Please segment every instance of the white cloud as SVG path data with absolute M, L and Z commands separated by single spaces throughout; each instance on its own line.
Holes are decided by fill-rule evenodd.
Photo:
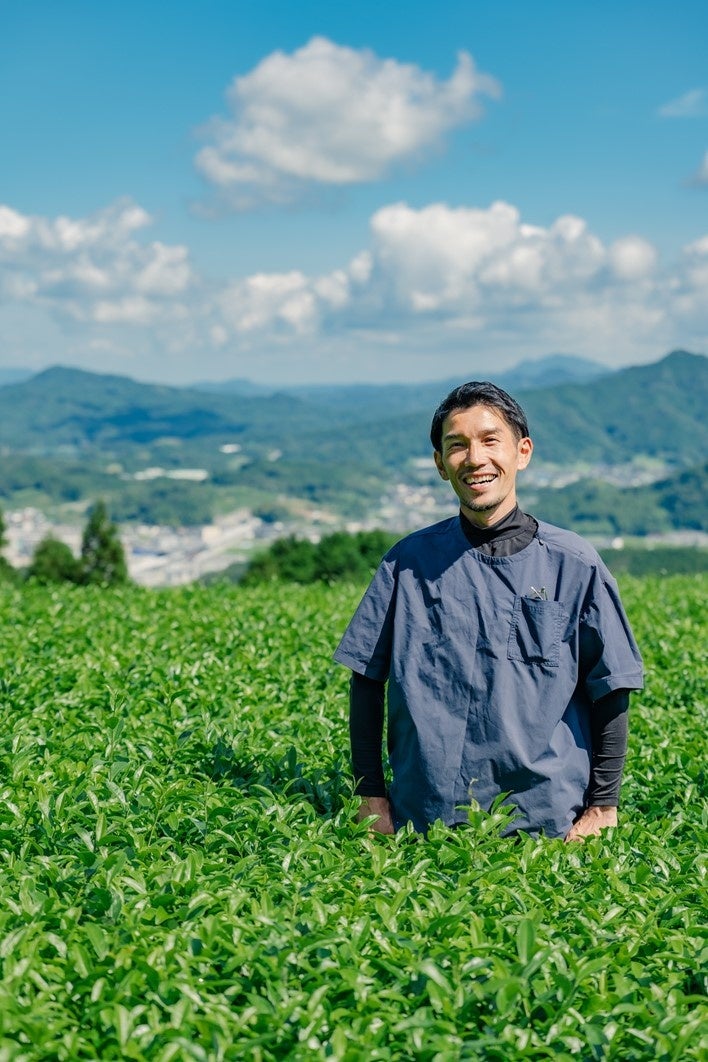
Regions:
M 542 298 L 549 292 L 555 295 L 594 274 L 605 262 L 605 253 L 599 241 L 589 233 L 583 220 L 569 216 L 561 217 L 548 229 L 522 223 L 517 208 L 499 201 L 488 209 L 452 208 L 438 203 L 417 211 L 403 204 L 383 208 L 371 219 L 378 273 L 386 276 L 400 303 L 417 311 L 476 312 L 492 300 L 517 302 Z
M 686 92 L 681 96 L 664 104 L 658 109 L 658 113 L 661 117 L 672 118 L 685 118 L 702 117 L 708 114 L 708 91 L 704 88 L 696 88 Z
M 230 195 L 232 205 L 244 207 L 255 201 L 287 202 L 296 199 L 309 184 L 339 186 L 379 179 L 397 162 L 418 157 L 438 144 L 449 130 L 480 116 L 480 96 L 496 97 L 501 93 L 497 81 L 477 71 L 471 56 L 461 51 L 451 77 L 445 82 L 414 65 L 377 57 L 373 52 L 340 46 L 320 36 L 292 54 L 273 52 L 247 75 L 235 78 L 227 93 L 231 116 L 211 119 L 205 130 L 210 142 L 197 154 L 196 167 L 209 182 Z
M 0 319 L 8 358 L 16 348 L 33 365 L 44 355 L 99 367 L 121 371 L 126 357 L 140 358 L 140 373 L 165 379 L 179 371 L 183 377 L 239 375 L 293 379 L 415 378 L 408 369 L 415 358 L 419 379 L 469 366 L 469 357 L 517 360 L 559 348 L 606 360 L 650 357 L 679 344 L 697 350 L 708 348 L 708 233 L 691 241 L 671 266 L 661 262 L 654 245 L 635 232 L 605 244 L 581 217 L 565 215 L 546 225 L 531 224 L 512 203 L 496 202 L 485 209 L 436 203 L 417 209 L 401 202 L 382 207 L 370 219 L 369 241 L 348 261 L 327 273 L 262 272 L 213 285 L 195 275 L 187 248 L 147 239 L 148 215 L 134 204 L 121 201 L 87 218 L 37 218 L 0 205 Z M 446 360 L 450 351 L 457 352 L 457 363 Z
M 212 326 L 209 330 L 209 337 L 212 344 L 217 349 L 225 346 L 229 340 L 229 331 L 222 325 L 218 324 Z
M 680 281 L 676 285 L 682 311 L 693 314 L 705 310 L 706 301 L 708 297 L 708 234 L 686 246 L 683 250 L 683 267 Z
M 609 249 L 609 262 L 616 277 L 622 280 L 629 281 L 638 280 L 651 274 L 657 262 L 657 253 L 654 247 L 649 242 L 638 236 L 627 236 L 616 241 Z
M 708 151 L 706 151 L 701 162 L 698 169 L 691 179 L 690 183 L 696 186 L 708 186 Z
M 488 344 L 521 350 L 566 349 L 597 357 L 605 350 L 630 350 L 649 343 L 656 350 L 673 343 L 683 329 L 708 341 L 708 237 L 687 247 L 673 270 L 660 270 L 657 249 L 640 235 L 627 235 L 606 246 L 579 217 L 563 216 L 545 228 L 524 222 L 515 206 L 499 201 L 485 210 L 435 204 L 416 210 L 402 202 L 382 208 L 371 218 L 371 244 L 343 268 L 325 277 L 307 277 L 303 272 L 255 276 L 231 285 L 218 302 L 224 326 L 239 334 L 286 337 L 289 332 L 296 347 L 298 337 L 360 336 L 364 344 L 372 334 L 395 333 L 398 345 L 441 351 L 449 344 Z
M 138 232 L 152 224 L 152 219 L 141 207 L 129 200 L 121 200 L 86 218 L 24 216 L 7 206 L 0 206 L 0 290 L 13 301 L 32 301 L 79 321 L 149 323 L 175 314 L 171 300 L 188 291 L 195 281 L 187 249 L 182 246 L 169 246 L 160 242 L 144 243 L 135 238 Z
M 105 300 L 98 301 L 93 308 L 91 316 L 94 321 L 101 323 L 125 323 L 143 325 L 149 325 L 154 321 L 159 312 L 156 306 L 147 299 L 140 296 L 125 296 L 111 301 Z
M 21 241 L 26 235 L 30 226 L 30 221 L 9 207 L 4 205 L 0 205 L 0 240 L 4 242 L 7 246 L 12 246 L 13 241 Z
M 327 275 L 310 278 L 298 270 L 283 274 L 257 274 L 243 280 L 231 283 L 221 292 L 216 301 L 223 318 L 235 332 L 243 334 L 273 327 L 278 330 L 283 327 L 300 335 L 315 333 L 324 320 L 347 308 L 351 301 L 352 288 L 360 277 L 365 277 L 361 259 L 356 259 L 348 270 L 336 270 Z
M 147 295 L 160 295 L 171 296 L 184 292 L 192 280 L 192 271 L 189 264 L 187 247 L 181 246 L 167 246 L 159 242 L 154 242 L 148 248 L 144 263 L 138 270 L 134 278 L 135 287 Z
M 314 323 L 315 297 L 307 277 L 298 270 L 285 274 L 256 274 L 242 281 L 235 282 L 226 288 L 217 300 L 225 320 L 236 332 L 247 333 L 259 329 L 287 324 L 297 332 L 303 333 Z

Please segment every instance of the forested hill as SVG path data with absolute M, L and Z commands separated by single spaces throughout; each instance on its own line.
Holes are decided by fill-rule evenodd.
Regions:
M 677 351 L 656 363 L 625 369 L 589 382 L 515 392 L 528 414 L 531 433 L 535 441 L 537 459 L 558 464 L 597 463 L 622 464 L 640 455 L 658 457 L 672 463 L 695 465 L 702 461 L 708 441 L 705 411 L 708 400 L 708 357 Z M 419 456 L 430 453 L 428 433 L 432 409 L 418 413 L 381 419 L 357 426 L 359 430 L 341 443 L 330 439 L 327 450 L 353 448 L 357 452 L 378 450 L 384 463 L 394 465 L 400 461 L 402 453 Z
M 182 442 L 186 457 L 191 443 L 238 443 L 255 458 L 264 445 L 283 450 L 286 462 L 358 461 L 372 470 L 400 463 L 401 458 L 429 454 L 428 430 L 432 407 L 432 384 L 421 388 L 420 408 L 399 412 L 371 399 L 345 405 L 334 402 L 333 389 L 302 389 L 300 394 L 243 395 L 206 393 L 197 390 L 140 383 L 124 377 L 100 375 L 73 369 L 51 368 L 21 383 L 0 387 L 0 443 L 14 451 L 52 452 L 58 449 L 120 451 L 166 439 Z M 708 358 L 678 350 L 655 363 L 624 369 L 587 380 L 515 392 L 527 410 L 539 458 L 561 464 L 578 461 L 620 463 L 643 453 L 686 465 L 700 463 L 708 442 L 705 411 L 708 406 Z M 451 381 L 444 381 L 436 391 L 439 399 Z M 411 401 L 409 387 L 405 405 Z
M 525 393 L 521 396 L 539 455 L 562 464 L 579 459 L 592 462 L 621 463 L 633 455 L 642 454 L 696 465 L 703 460 L 708 444 L 706 413 L 708 406 L 708 358 L 683 351 L 676 351 L 657 363 L 629 368 L 586 384 L 571 384 Z
M 312 409 L 305 403 L 291 396 L 273 395 L 265 399 L 207 394 L 183 388 L 143 383 L 121 376 L 98 374 L 60 366 L 48 369 L 21 383 L 0 387 L 0 444 L 20 451 L 63 447 L 112 449 L 148 443 L 165 438 L 188 440 L 203 438 L 231 439 L 242 434 L 259 438 L 283 421 L 295 432 L 312 424 Z
M 0 378 L 0 444 L 21 451 L 62 447 L 111 449 L 148 443 L 165 438 L 188 440 L 222 438 L 257 443 L 263 439 L 278 445 L 278 434 L 297 440 L 303 431 L 321 428 L 330 430 L 325 418 L 334 414 L 339 422 L 355 423 L 398 414 L 421 413 L 425 416 L 458 381 L 447 380 L 423 384 L 301 386 L 278 389 L 256 385 L 240 380 L 188 388 L 143 383 L 121 376 L 100 374 L 58 365 L 26 379 Z M 586 381 L 611 372 L 599 363 L 554 354 L 537 362 L 525 362 L 497 377 L 499 385 L 513 391 L 570 381 Z
M 520 483 L 521 505 L 540 518 L 590 536 L 644 535 L 649 530 L 655 534 L 665 534 L 677 530 L 708 532 L 708 509 L 706 505 L 708 494 L 708 466 L 705 462 L 693 468 L 687 468 L 674 475 L 650 484 L 626 488 L 598 479 L 585 479 L 559 489 L 534 489 Z

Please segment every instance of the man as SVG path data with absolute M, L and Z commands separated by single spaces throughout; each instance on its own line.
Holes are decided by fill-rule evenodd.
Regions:
M 453 390 L 435 411 L 431 431 L 435 465 L 460 500 L 460 515 L 408 535 L 385 555 L 334 656 L 351 670 L 350 729 L 356 792 L 362 799 L 358 820 L 374 815 L 373 829 L 390 834 L 409 821 L 422 833 L 437 819 L 451 826 L 467 821 L 465 806 L 473 799 L 486 809 L 503 792 L 518 811 L 512 829 L 574 841 L 616 824 L 619 789 L 626 750 L 629 691 L 642 687 L 642 663 L 613 580 L 595 550 L 579 536 L 523 514 L 516 504 L 516 475 L 529 464 L 533 448 L 524 412 L 510 395 L 490 383 L 471 382 Z M 387 793 L 382 763 L 385 687 L 388 683 L 388 749 L 393 781 Z

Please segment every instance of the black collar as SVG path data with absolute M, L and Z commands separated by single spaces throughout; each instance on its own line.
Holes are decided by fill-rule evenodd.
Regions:
M 520 551 L 532 540 L 538 529 L 537 521 L 531 516 L 522 512 L 517 505 L 512 511 L 496 523 L 486 528 L 481 528 L 474 524 L 460 511 L 460 520 L 462 529 L 471 546 L 489 555 L 508 556 Z

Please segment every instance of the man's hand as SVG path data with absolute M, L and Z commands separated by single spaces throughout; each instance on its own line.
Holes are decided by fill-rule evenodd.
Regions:
M 378 819 L 371 823 L 369 827 L 372 831 L 384 834 L 391 834 L 395 832 L 392 819 L 390 803 L 386 797 L 375 797 L 363 797 L 361 805 L 357 813 L 357 822 L 361 822 L 371 815 L 379 815 Z
M 589 836 L 597 836 L 604 828 L 618 826 L 617 807 L 589 806 L 572 826 L 565 838 L 565 842 L 580 841 Z

